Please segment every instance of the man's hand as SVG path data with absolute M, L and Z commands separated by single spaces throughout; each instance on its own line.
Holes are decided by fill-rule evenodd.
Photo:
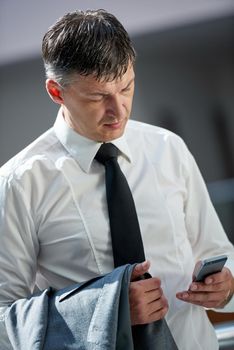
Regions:
M 221 308 L 225 306 L 228 301 L 232 296 L 234 292 L 234 279 L 229 269 L 224 267 L 221 272 L 211 275 L 206 278 L 204 282 L 192 282 L 188 290 L 176 294 L 177 298 L 186 302 L 202 306 L 208 308 Z
M 148 260 L 144 262 L 136 265 L 133 271 L 129 291 L 129 297 L 130 307 L 131 321 L 132 325 L 150 323 L 157 320 L 162 319 L 168 311 L 168 304 L 166 299 L 160 286 L 161 282 L 159 278 L 139 279 L 148 271 L 150 264 Z

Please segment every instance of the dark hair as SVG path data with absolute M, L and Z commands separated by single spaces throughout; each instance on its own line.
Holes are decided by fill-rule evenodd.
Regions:
M 50 27 L 48 31 L 44 36 L 42 44 L 42 53 L 47 77 L 53 78 L 62 84 L 69 83 L 69 78 L 72 74 L 77 73 L 84 76 L 92 74 L 99 80 L 112 80 L 122 76 L 127 70 L 129 63 L 134 63 L 136 54 L 128 34 L 122 25 L 115 16 L 101 9 L 98 10 L 78 11 L 66 14 Z

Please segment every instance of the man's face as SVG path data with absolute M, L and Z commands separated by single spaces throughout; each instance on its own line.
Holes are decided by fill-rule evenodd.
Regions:
M 102 142 L 110 141 L 119 137 L 123 134 L 125 127 L 130 115 L 134 91 L 134 71 L 132 65 L 130 65 L 127 71 L 122 77 L 109 82 L 98 81 L 92 76 L 78 76 L 77 80 L 64 88 L 62 94 L 63 102 L 62 104 L 64 117 L 66 121 L 75 131 L 84 136 L 95 141 Z

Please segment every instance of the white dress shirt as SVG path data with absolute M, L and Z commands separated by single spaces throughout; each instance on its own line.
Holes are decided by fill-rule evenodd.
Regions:
M 100 144 L 80 136 L 66 124 L 60 110 L 54 126 L 2 167 L 0 172 L 0 305 L 2 309 L 0 337 L 0 349 L 11 349 L 7 345 L 1 346 L 4 342 L 4 309 L 15 300 L 32 295 L 36 285 L 41 289 L 51 286 L 57 289 L 109 272 L 113 269 L 113 259 L 104 181 L 105 168 L 94 159 Z M 166 318 L 173 335 L 180 350 L 216 350 L 218 346 L 213 328 L 209 322 L 204 308 L 180 301 L 175 296 L 176 292 L 186 290 L 190 284 L 195 262 L 202 258 L 225 253 L 229 255 L 229 266 L 234 275 L 234 248 L 227 238 L 211 203 L 203 180 L 193 158 L 181 138 L 166 130 L 134 121 L 128 121 L 124 136 L 112 142 L 119 148 L 121 153 L 118 159 L 121 168 L 127 178 L 134 198 L 147 259 L 151 261 L 150 273 L 162 280 L 162 287 L 169 303 L 169 311 Z M 234 300 L 225 307 L 226 311 L 234 311 Z

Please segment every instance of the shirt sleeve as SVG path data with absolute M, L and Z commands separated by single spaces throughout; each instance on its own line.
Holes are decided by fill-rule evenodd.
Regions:
M 20 298 L 26 297 L 32 294 L 35 282 L 37 264 L 38 244 L 32 215 L 31 213 L 30 204 L 19 185 L 10 178 L 6 177 L 0 175 L 0 263 L 0 309 L 1 313 L 0 320 L 0 348 L 8 349 L 7 345 L 3 346 L 7 339 L 4 322 L 4 312 L 7 307 L 16 300 Z
M 214 311 L 227 312 L 234 312 L 234 295 L 233 295 L 229 302 L 221 309 L 217 309 Z M 234 259 L 229 258 L 227 264 L 225 266 L 229 268 L 232 273 L 234 279 Z
M 192 248 L 195 260 L 197 261 L 201 259 L 216 255 L 227 254 L 228 258 L 228 261 L 226 265 L 231 271 L 234 277 L 234 246 L 229 240 L 224 230 L 216 212 L 209 196 L 207 188 L 197 165 L 191 153 L 188 150 L 186 158 L 186 164 L 185 173 L 187 193 L 185 203 L 185 218 L 188 235 Z M 234 312 L 234 298 L 232 298 L 230 302 L 222 309 L 216 311 L 221 311 Z

